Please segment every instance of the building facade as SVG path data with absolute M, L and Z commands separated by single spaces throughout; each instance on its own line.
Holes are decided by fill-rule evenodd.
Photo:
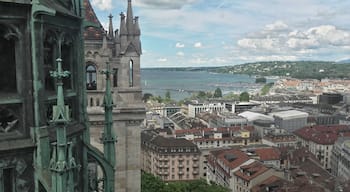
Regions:
M 86 12 L 85 17 L 90 26 L 86 28 L 84 33 L 85 63 L 87 98 L 88 105 L 87 110 L 90 124 L 91 140 L 96 147 L 101 147 L 101 142 L 100 138 L 103 136 L 104 116 L 104 96 L 106 89 L 106 76 L 99 71 L 105 71 L 109 63 L 111 70 L 110 79 L 114 107 L 113 108 L 113 131 L 117 137 L 116 152 L 116 172 L 115 176 L 116 180 L 115 187 L 115 191 L 131 191 L 135 192 L 140 191 L 141 164 L 140 160 L 141 146 L 140 140 L 141 127 L 145 114 L 145 110 L 142 100 L 142 92 L 140 82 L 140 56 L 142 53 L 140 37 L 141 32 L 139 26 L 138 17 L 133 16 L 132 4 L 131 0 L 127 1 L 128 5 L 126 15 L 120 13 L 120 25 L 119 30 L 114 30 L 113 25 L 113 16 L 109 15 L 109 26 L 108 31 L 104 30 L 88 0 L 84 0 Z
M 350 137 L 340 137 L 335 143 L 332 151 L 331 160 L 332 174 L 337 177 L 343 180 L 350 180 Z
M 141 157 L 142 163 L 142 170 L 144 171 L 160 177 L 163 181 L 184 181 L 195 180 L 200 178 L 200 152 L 197 146 L 190 142 L 184 139 L 165 138 L 156 134 L 151 131 L 142 131 L 142 153 Z

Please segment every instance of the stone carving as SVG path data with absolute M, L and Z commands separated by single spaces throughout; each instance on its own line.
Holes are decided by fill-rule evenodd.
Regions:
M 4 107 L 0 107 L 0 133 L 8 133 L 14 131 L 17 127 L 19 119 L 18 121 L 18 119 L 12 110 Z

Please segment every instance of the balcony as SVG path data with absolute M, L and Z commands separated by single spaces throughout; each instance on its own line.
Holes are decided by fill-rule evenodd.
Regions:
M 179 162 L 180 161 L 183 161 L 185 159 L 182 157 L 178 157 Z
M 181 168 L 185 166 L 183 164 L 179 164 L 178 167 Z
M 199 171 L 193 171 L 193 175 L 198 175 L 199 173 Z
M 179 171 L 178 173 L 179 175 L 183 175 L 185 173 L 183 171 Z
M 198 162 L 197 164 L 196 162 L 194 165 L 193 163 L 193 168 L 198 168 L 199 166 Z
M 193 161 L 198 161 L 200 159 L 197 157 L 193 157 Z

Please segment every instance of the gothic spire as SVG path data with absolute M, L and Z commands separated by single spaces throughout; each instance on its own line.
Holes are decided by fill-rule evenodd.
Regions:
M 108 34 L 109 38 L 113 38 L 114 34 L 113 26 L 112 19 L 113 17 L 111 13 L 108 17 L 109 17 L 109 27 Z
M 127 30 L 129 35 L 133 35 L 134 31 L 133 30 L 133 16 L 132 7 L 131 0 L 128 0 L 127 16 L 127 25 L 126 23 L 127 27 Z

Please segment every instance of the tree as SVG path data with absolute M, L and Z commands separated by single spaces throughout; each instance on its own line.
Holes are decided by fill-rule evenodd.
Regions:
M 216 88 L 216 89 L 213 96 L 215 98 L 221 98 L 222 96 L 222 92 L 220 88 Z
M 265 77 L 258 77 L 260 78 L 256 78 L 255 83 L 266 83 L 266 81 L 267 81 Z
M 141 191 L 144 192 L 166 192 L 165 187 L 165 185 L 163 181 L 158 177 L 153 176 L 153 175 L 148 173 L 142 172 L 141 179 Z
M 242 92 L 240 95 L 239 100 L 241 101 L 245 101 L 249 102 L 249 97 L 250 97 L 248 92 Z
M 150 98 L 154 96 L 150 93 L 145 93 L 142 98 L 142 101 L 146 103 L 149 99 L 152 99 Z
M 170 102 L 171 100 L 170 90 L 169 92 L 168 90 L 165 94 L 165 101 Z
M 206 94 L 204 91 L 199 91 L 197 95 L 198 98 L 202 98 L 202 99 L 206 98 L 207 95 Z

